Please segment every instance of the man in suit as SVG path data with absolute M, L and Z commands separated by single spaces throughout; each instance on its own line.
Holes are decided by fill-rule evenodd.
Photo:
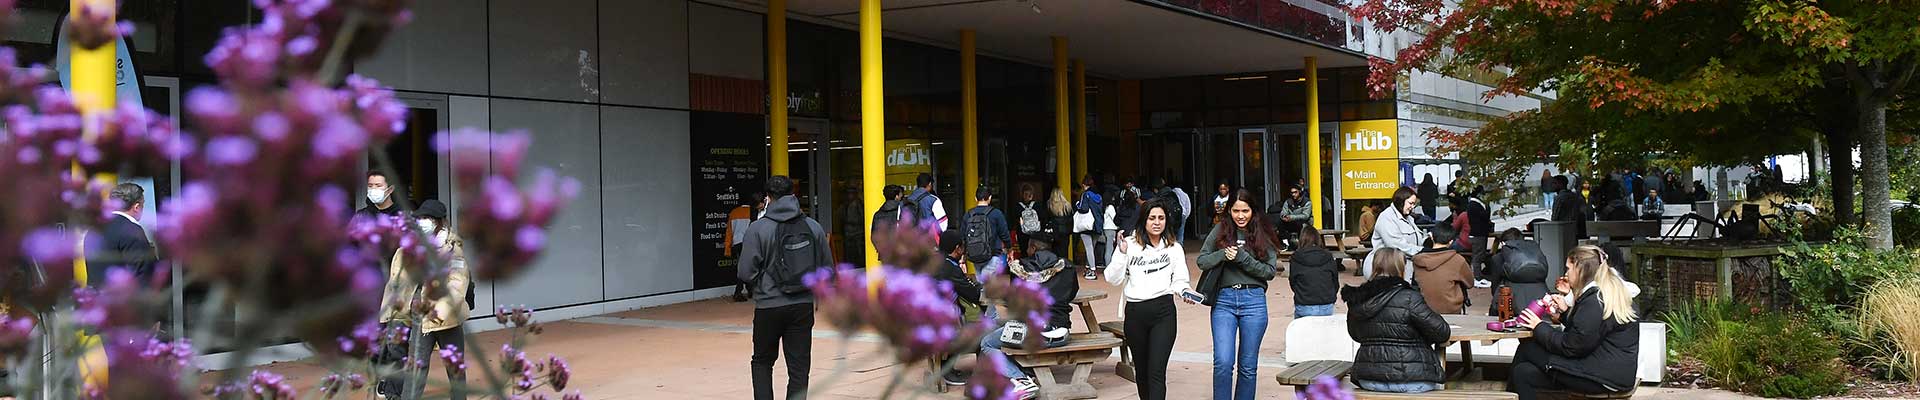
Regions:
M 155 247 L 138 220 L 144 211 L 144 189 L 136 183 L 122 183 L 113 188 L 109 196 L 115 209 L 105 223 L 99 247 L 101 253 L 88 263 L 89 286 L 104 285 L 107 267 L 124 268 L 132 272 L 139 282 L 151 282 L 157 258 Z

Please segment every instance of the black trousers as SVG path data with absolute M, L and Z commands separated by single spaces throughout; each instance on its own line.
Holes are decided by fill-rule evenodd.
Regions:
M 788 378 L 786 400 L 802 400 L 806 398 L 811 357 L 811 343 L 815 307 L 811 302 L 780 307 L 756 309 L 754 313 L 753 330 L 753 354 L 751 360 L 751 375 L 756 400 L 774 400 L 772 372 L 773 364 L 779 357 L 781 350 L 785 352 Z
M 1545 350 L 1530 340 L 1523 340 L 1517 350 L 1506 390 L 1517 394 L 1520 400 L 1533 400 L 1538 398 L 1541 391 L 1567 392 L 1586 394 L 1604 394 L 1617 392 L 1596 381 L 1572 375 L 1560 370 L 1549 370 L 1545 368 L 1548 359 Z
M 426 346 L 410 346 L 411 352 L 410 358 L 417 360 L 433 360 L 439 358 L 438 351 L 448 346 L 452 346 L 464 353 L 464 326 L 457 326 L 453 328 L 424 334 L 420 338 Z M 385 378 L 380 381 L 378 391 L 392 398 L 400 398 L 403 392 L 410 389 L 415 393 L 422 393 L 426 380 L 423 370 L 421 375 L 416 377 L 410 372 L 405 375 Z M 452 387 L 449 399 L 462 400 L 466 399 L 465 373 L 458 371 L 451 365 L 440 362 Z M 423 365 L 429 366 L 435 362 L 427 361 Z
M 1177 331 L 1177 323 L 1173 297 L 1169 295 L 1144 301 L 1126 303 L 1123 329 L 1127 338 L 1126 343 L 1135 361 L 1136 384 L 1140 400 L 1166 400 L 1166 372 Z

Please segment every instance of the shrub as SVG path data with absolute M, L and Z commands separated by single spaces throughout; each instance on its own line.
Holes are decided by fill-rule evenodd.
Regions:
M 1733 314 L 1703 313 L 1698 315 L 1731 318 L 1715 321 L 1710 327 L 1690 333 L 1695 336 L 1684 346 L 1683 353 L 1701 361 L 1707 375 L 1724 388 L 1770 397 L 1803 398 L 1839 394 L 1846 389 L 1847 373 L 1838 362 L 1841 351 L 1837 343 L 1824 335 L 1824 331 L 1799 319 L 1789 318 L 1781 313 L 1750 312 Z
M 1861 357 L 1867 367 L 1886 378 L 1912 380 L 1920 370 L 1920 318 L 1914 317 L 1920 314 L 1920 279 L 1906 278 L 1880 282 L 1869 290 L 1859 310 L 1860 335 L 1851 342 L 1868 353 Z
M 1684 355 L 1683 351 L 1704 338 L 1718 326 L 1719 322 L 1732 320 L 1743 311 L 1736 303 L 1715 300 L 1705 301 L 1683 302 L 1661 313 L 1659 320 L 1664 321 L 1668 327 L 1669 344 L 1667 358 L 1673 362 L 1678 362 Z
M 1920 247 L 1920 205 L 1912 205 L 1894 210 L 1893 215 L 1893 223 L 1894 237 L 1896 245 L 1909 248 Z
M 1909 249 L 1875 249 L 1867 245 L 1867 236 L 1853 228 L 1843 227 L 1835 230 L 1833 241 L 1825 244 L 1796 241 L 1785 247 L 1782 262 L 1778 263 L 1780 274 L 1787 282 L 1797 304 L 1805 310 L 1816 326 L 1827 327 L 1843 337 L 1853 337 L 1857 331 L 1853 310 L 1859 306 L 1866 292 L 1878 282 L 1891 279 L 1916 276 L 1916 260 L 1920 255 Z

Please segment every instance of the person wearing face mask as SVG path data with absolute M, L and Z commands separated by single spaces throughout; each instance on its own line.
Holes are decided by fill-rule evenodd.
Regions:
M 367 205 L 357 210 L 357 214 L 365 216 L 399 216 L 406 208 L 404 199 L 400 198 L 396 188 L 398 184 L 390 179 L 385 173 L 378 171 L 368 171 L 366 178 L 366 193 Z
M 434 352 L 448 348 L 464 352 L 464 322 L 468 318 L 472 302 L 468 272 L 461 239 L 445 226 L 448 219 L 448 206 L 436 200 L 426 200 L 416 211 L 415 228 L 427 238 L 432 253 L 428 256 L 435 261 L 410 259 L 405 249 L 397 250 L 389 266 L 387 283 L 379 311 L 380 321 L 384 326 L 401 325 L 408 326 L 420 333 L 416 340 L 420 341 L 409 346 L 411 360 L 435 360 Z M 380 393 L 392 398 L 404 391 L 418 394 L 425 383 L 424 375 L 403 374 L 413 379 L 399 378 L 382 379 L 378 388 Z M 464 372 L 450 365 L 444 365 L 448 380 L 454 383 L 450 399 L 465 399 Z M 424 267 L 408 267 L 409 263 L 429 263 Z

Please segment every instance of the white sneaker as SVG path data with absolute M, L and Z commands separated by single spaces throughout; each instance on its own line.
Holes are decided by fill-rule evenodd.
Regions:
M 1096 273 L 1096 268 L 1087 268 L 1087 271 L 1084 277 L 1087 280 L 1098 280 Z
M 1018 399 L 1023 400 L 1031 400 L 1036 398 L 1039 390 L 1039 388 L 1031 378 L 1020 378 L 1013 380 L 1013 390 Z
M 1480 280 L 1476 280 L 1474 284 L 1476 288 L 1492 288 L 1492 282 L 1488 280 L 1482 279 Z

